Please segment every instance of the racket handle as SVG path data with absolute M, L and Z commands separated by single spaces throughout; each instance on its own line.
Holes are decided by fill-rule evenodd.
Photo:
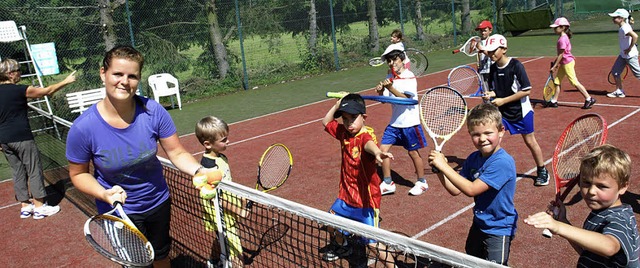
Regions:
M 455 49 L 457 50 L 453 50 L 452 53 L 453 54 L 459 53 L 460 51 L 460 49 Z
M 543 236 L 547 238 L 551 238 L 553 235 L 549 229 L 544 229 L 542 233 Z
M 331 98 L 341 98 L 345 96 L 346 96 L 346 94 L 339 92 L 327 92 L 326 95 L 326 97 Z
M 438 168 L 437 168 L 432 166 L 432 172 L 436 174 L 441 172 L 440 171 Z

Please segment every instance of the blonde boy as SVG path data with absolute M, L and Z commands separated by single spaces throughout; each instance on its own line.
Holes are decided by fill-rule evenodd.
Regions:
M 554 234 L 566 239 L 580 256 L 578 260 L 578 267 L 640 267 L 640 263 L 638 258 L 640 245 L 637 225 L 633 209 L 630 205 L 621 203 L 620 196 L 624 194 L 628 188 L 631 171 L 631 159 L 627 153 L 611 145 L 603 145 L 594 149 L 581 160 L 579 184 L 580 192 L 586 204 L 592 210 L 584 222 L 582 228 L 572 226 L 566 217 L 566 210 L 563 204 L 557 204 L 560 208 L 556 220 L 546 212 L 540 212 L 526 218 L 523 222 L 536 228 L 547 228 Z

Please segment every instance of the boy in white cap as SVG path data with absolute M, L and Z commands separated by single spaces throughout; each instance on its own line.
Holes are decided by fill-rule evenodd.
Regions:
M 505 129 L 509 131 L 511 135 L 517 134 L 521 134 L 535 161 L 537 168 L 537 175 L 534 185 L 537 186 L 549 185 L 549 175 L 544 163 L 543 155 L 540 147 L 534 135 L 534 113 L 529 98 L 531 87 L 526 71 L 522 63 L 516 59 L 506 56 L 507 48 L 507 41 L 505 37 L 496 33 L 488 39 L 483 49 L 487 51 L 489 56 L 494 63 L 490 68 L 489 84 L 490 88 L 483 97 L 485 101 L 489 100 L 498 107 L 502 115 L 502 119 Z
M 618 37 L 620 52 L 610 72 L 614 75 L 616 83 L 616 90 L 607 94 L 608 97 L 615 98 L 615 97 L 624 98 L 625 94 L 623 90 L 622 80 L 620 75 L 627 64 L 636 78 L 640 79 L 640 66 L 638 62 L 638 50 L 636 46 L 638 39 L 638 35 L 633 30 L 628 22 L 629 16 L 629 12 L 624 9 L 618 9 L 608 15 L 612 17 L 613 23 L 619 26 Z

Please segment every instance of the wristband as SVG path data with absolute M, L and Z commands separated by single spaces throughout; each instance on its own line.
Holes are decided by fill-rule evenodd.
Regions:
M 204 169 L 204 166 L 200 165 L 202 166 L 198 166 L 200 167 L 195 171 L 194 176 L 198 174 L 198 172 L 199 174 L 201 170 Z

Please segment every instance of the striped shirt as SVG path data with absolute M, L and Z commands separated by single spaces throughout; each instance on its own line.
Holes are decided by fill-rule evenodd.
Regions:
M 632 207 L 626 203 L 621 206 L 613 207 L 598 211 L 591 211 L 583 225 L 583 229 L 613 236 L 620 242 L 620 249 L 616 254 L 609 258 L 598 255 L 588 251 L 583 251 L 578 261 L 578 267 L 640 267 L 639 256 L 639 242 L 638 231 L 636 221 Z

